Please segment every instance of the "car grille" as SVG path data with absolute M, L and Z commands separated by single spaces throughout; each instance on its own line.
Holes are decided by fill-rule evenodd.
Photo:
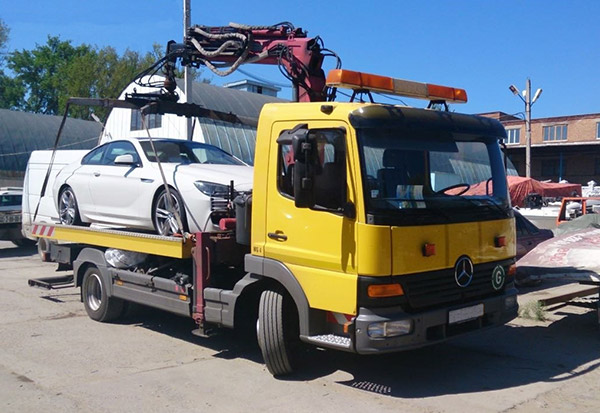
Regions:
M 503 293 L 504 287 L 497 291 L 492 287 L 492 271 L 498 264 L 502 265 L 507 273 L 509 263 L 505 262 L 500 263 L 494 262 L 474 266 L 474 275 L 470 284 L 466 287 L 459 287 L 455 281 L 454 268 L 439 271 L 401 276 L 395 278 L 402 285 L 410 309 L 417 310 L 452 304 L 459 304 L 476 299 Z M 508 275 L 504 285 L 510 281 Z

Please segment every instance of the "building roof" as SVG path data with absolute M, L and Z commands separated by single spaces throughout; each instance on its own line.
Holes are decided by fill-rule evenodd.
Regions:
M 37 150 L 52 149 L 63 117 L 0 109 L 0 175 L 7 176 L 22 176 L 25 170 L 27 162 L 32 151 Z M 97 145 L 102 126 L 96 122 L 70 118 L 66 121 L 59 145 L 60 149 L 89 149 Z
M 232 113 L 242 118 L 248 118 L 257 120 L 263 105 L 267 103 L 280 102 L 286 102 L 286 100 L 280 98 L 217 86 L 205 83 L 193 82 L 191 102 L 199 105 L 205 108 L 226 113 Z M 177 85 L 183 91 L 184 85 L 183 79 L 177 79 Z

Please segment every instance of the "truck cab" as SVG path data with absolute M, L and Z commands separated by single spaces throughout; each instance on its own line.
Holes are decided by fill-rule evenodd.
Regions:
M 264 107 L 258 126 L 254 183 L 253 198 L 251 253 L 246 259 L 246 270 L 281 280 L 298 308 L 300 336 L 304 341 L 361 353 L 396 351 L 439 341 L 463 332 L 505 323 L 517 316 L 516 291 L 513 284 L 515 245 L 514 219 L 508 195 L 503 158 L 498 141 L 506 137 L 503 127 L 495 120 L 475 116 L 424 109 L 366 103 L 332 103 L 269 104 Z

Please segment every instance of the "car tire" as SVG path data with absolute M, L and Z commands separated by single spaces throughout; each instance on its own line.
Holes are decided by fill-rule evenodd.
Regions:
M 17 239 L 11 240 L 13 244 L 17 246 L 18 247 L 31 247 L 35 245 L 36 243 L 36 241 L 31 240 L 27 238 L 19 238 L 21 239 Z
M 270 373 L 274 376 L 281 376 L 290 374 L 296 369 L 296 359 L 298 355 L 300 345 L 297 312 L 291 296 L 273 290 L 264 290 L 260 298 L 257 327 L 257 333 L 258 343 L 266 365 Z
M 171 236 L 182 231 L 188 231 L 184 205 L 181 197 L 177 190 L 169 187 L 172 203 L 170 209 L 167 202 L 168 196 L 167 190 L 163 188 L 155 199 L 152 211 L 152 220 L 157 234 L 165 236 Z M 178 224 L 174 212 L 176 209 L 179 214 L 183 227 L 184 228 L 178 228 Z
M 107 287 L 105 280 L 98 268 L 91 266 L 86 271 L 83 277 L 81 289 L 81 293 L 84 306 L 89 317 L 95 321 L 106 322 L 116 319 L 122 315 L 124 311 L 125 303 L 122 299 L 108 296 Z
M 78 208 L 77 200 L 75 196 L 74 192 L 71 187 L 67 186 L 60 191 L 58 202 L 58 211 L 60 223 L 64 225 L 83 225 Z

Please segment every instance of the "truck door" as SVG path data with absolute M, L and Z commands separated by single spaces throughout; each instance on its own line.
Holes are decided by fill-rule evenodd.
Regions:
M 293 185 L 294 163 L 290 142 L 273 141 L 269 161 L 265 256 L 280 261 L 290 269 L 302 286 L 311 307 L 349 314 L 355 313 L 356 291 L 356 245 L 355 218 L 343 215 L 344 206 L 355 201 L 355 192 L 351 185 L 348 151 L 347 128 L 343 125 L 330 122 L 316 122 L 308 125 L 312 134 L 317 137 L 318 165 L 314 182 L 316 204 L 312 209 L 295 207 Z M 294 128 L 296 124 L 276 123 L 272 140 Z

